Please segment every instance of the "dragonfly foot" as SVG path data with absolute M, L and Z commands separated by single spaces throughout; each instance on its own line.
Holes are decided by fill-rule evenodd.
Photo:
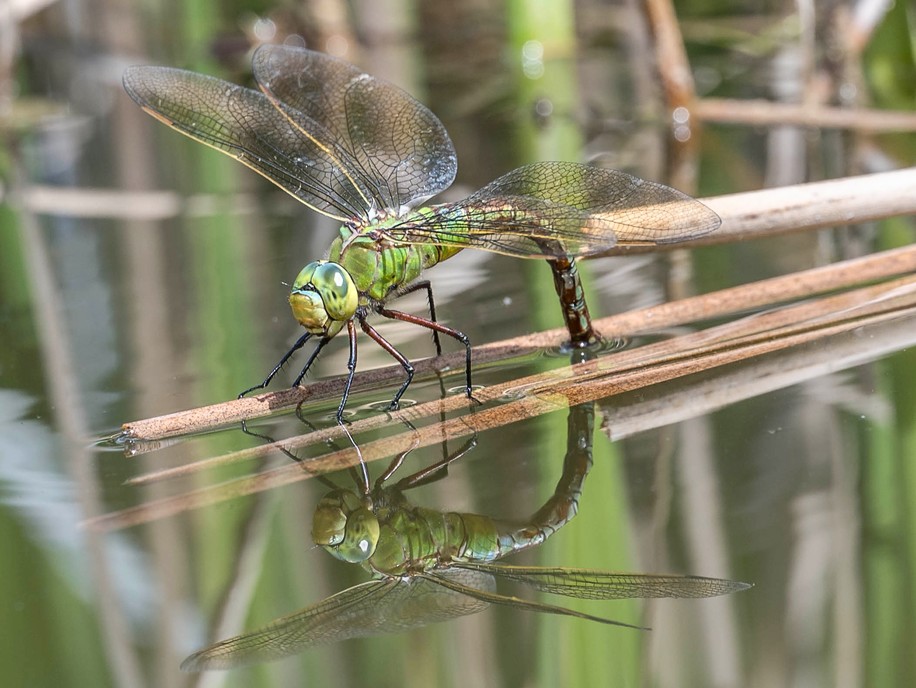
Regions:
M 256 385 L 245 390 L 238 394 L 237 399 L 241 399 L 245 397 L 249 394 L 257 390 L 264 389 L 264 385 Z

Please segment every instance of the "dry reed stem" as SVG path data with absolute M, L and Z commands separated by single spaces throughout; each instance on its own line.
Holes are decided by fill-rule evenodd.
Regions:
M 916 314 L 916 277 L 908 277 L 802 303 L 651 345 L 494 386 L 481 391 L 482 402 L 504 400 L 502 404 L 360 445 L 359 453 L 350 448 L 286 466 L 87 520 L 87 526 L 104 530 L 122 528 L 305 479 L 313 475 L 383 458 L 394 454 L 499 427 L 572 405 L 606 398 L 779 351 Z M 144 476 L 142 482 L 177 477 L 217 465 L 262 456 L 283 447 L 290 451 L 343 436 L 343 428 L 334 427 L 172 470 Z M 348 431 L 354 435 L 378 427 L 381 419 L 386 426 L 401 421 L 417 422 L 466 405 L 463 399 L 455 397 L 394 412 L 390 418 L 373 417 L 353 422 Z M 822 353 L 830 357 L 829 348 Z
M 607 337 L 630 336 L 692 322 L 711 319 L 738 312 L 916 271 L 916 247 L 906 247 L 869 256 L 732 288 L 596 320 L 595 327 Z M 341 376 L 300 388 L 287 389 L 125 424 L 122 429 L 138 454 L 146 449 L 142 443 L 198 432 L 247 419 L 261 417 L 304 401 L 330 398 L 341 392 L 345 377 Z M 475 347 L 473 352 L 475 365 L 516 356 L 535 350 L 558 346 L 563 341 L 565 330 L 558 329 Z M 354 390 L 366 389 L 401 379 L 403 372 L 399 365 L 359 373 L 354 380 Z M 426 359 L 415 364 L 418 375 L 429 374 L 438 365 L 460 370 L 463 355 L 451 354 L 437 359 Z
M 905 111 L 892 111 L 863 108 L 842 108 L 833 106 L 774 102 L 760 99 L 749 100 L 702 98 L 693 105 L 693 114 L 701 120 L 707 122 L 731 123 L 752 126 L 776 126 L 793 125 L 816 128 L 850 129 L 867 133 L 893 132 L 898 131 L 906 132 L 916 130 L 916 113 Z
M 691 108 L 695 99 L 695 88 L 691 69 L 674 7 L 670 0 L 645 0 L 642 4 L 654 42 L 657 65 L 666 97 L 666 102 L 670 110 L 680 107 Z

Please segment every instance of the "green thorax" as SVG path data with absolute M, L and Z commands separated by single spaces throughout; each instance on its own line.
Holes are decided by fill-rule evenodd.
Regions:
M 384 219 L 361 228 L 345 225 L 340 228 L 340 234 L 331 244 L 328 259 L 340 264 L 350 274 L 360 294 L 363 306 L 369 301 L 383 301 L 399 288 L 408 285 L 419 277 L 422 271 L 456 254 L 461 250 L 461 246 L 441 246 L 430 244 L 415 244 L 395 243 L 384 231 L 396 225 L 400 228 L 413 222 L 419 224 L 437 213 L 442 206 L 434 206 L 417 210 L 405 217 Z
M 403 497 L 395 498 L 395 502 L 376 510 L 380 526 L 379 539 L 374 553 L 364 565 L 371 571 L 388 575 L 398 575 L 430 569 L 452 561 L 491 561 L 507 555 L 497 523 L 492 519 L 482 515 L 439 511 L 410 505 Z

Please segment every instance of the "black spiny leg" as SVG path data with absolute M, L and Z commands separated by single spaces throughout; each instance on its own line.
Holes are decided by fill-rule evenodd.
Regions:
M 347 329 L 349 346 L 348 369 L 348 374 L 343 393 L 342 398 L 337 411 L 336 417 L 338 424 L 343 424 L 343 414 L 352 385 L 356 368 L 357 360 L 357 343 L 355 326 L 352 317 L 347 323 Z M 364 316 L 357 315 L 362 325 L 364 321 Z
M 299 386 L 302 380 L 307 373 L 311 366 L 317 358 L 320 352 L 327 343 L 331 341 L 331 337 L 322 337 L 316 347 L 310 355 L 300 372 L 297 376 L 292 385 L 293 388 Z
M 434 331 L 438 331 L 454 338 L 465 346 L 466 354 L 466 394 L 469 399 L 473 399 L 471 377 L 471 348 L 469 338 L 464 333 L 431 320 L 379 306 L 376 309 L 379 314 L 392 319 L 396 319 L 425 327 Z M 406 384 L 395 399 L 396 402 L 406 388 Z M 398 353 L 395 358 L 399 356 L 403 357 Z
M 294 353 L 300 349 L 313 334 L 306 331 L 283 356 L 273 369 L 261 383 L 243 391 L 238 396 L 239 399 L 245 396 L 254 390 L 266 388 L 279 371 L 286 363 Z M 302 375 L 297 378 L 297 383 L 301 379 Z M 318 344 L 320 349 L 323 344 Z M 309 362 L 314 358 L 310 357 Z
M 414 368 L 408 359 L 402 354 L 376 330 L 365 320 L 365 315 L 359 318 L 360 325 L 364 332 L 401 364 L 404 369 L 406 374 L 406 378 L 389 405 L 389 410 L 394 410 L 398 408 L 399 401 L 411 382 L 414 374 Z
M 398 296 L 403 296 L 425 288 L 427 294 L 427 298 L 430 315 L 430 321 L 437 322 L 435 306 L 431 284 L 428 280 L 423 280 L 414 283 L 403 290 L 399 292 Z M 442 356 L 442 350 L 438 330 L 433 329 L 432 331 L 437 353 L 437 356 Z
M 438 322 L 437 319 L 435 305 L 431 283 L 427 280 L 422 280 L 412 284 L 399 293 L 399 295 L 405 295 L 423 289 L 427 291 L 427 300 L 431 321 Z M 442 353 L 441 343 L 439 335 L 439 331 L 434 329 L 432 333 L 436 349 L 437 356 L 441 357 Z M 442 396 L 445 397 L 445 390 L 442 376 L 437 370 L 437 375 L 442 392 Z M 443 459 L 447 458 L 448 453 L 447 446 L 447 442 L 443 442 L 442 447 Z M 440 419 L 444 424 L 445 418 L 445 413 L 444 409 L 440 409 Z

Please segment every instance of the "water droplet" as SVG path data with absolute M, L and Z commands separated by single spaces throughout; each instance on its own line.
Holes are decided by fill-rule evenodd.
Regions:
M 255 22 L 252 28 L 255 37 L 262 42 L 271 42 L 276 35 L 277 28 L 275 23 L 272 19 L 264 17 L 259 17 Z
M 543 76 L 544 70 L 544 50 L 543 46 L 539 41 L 533 40 L 529 40 L 523 45 L 521 50 L 522 58 L 522 69 L 525 76 L 530 79 L 537 79 Z

